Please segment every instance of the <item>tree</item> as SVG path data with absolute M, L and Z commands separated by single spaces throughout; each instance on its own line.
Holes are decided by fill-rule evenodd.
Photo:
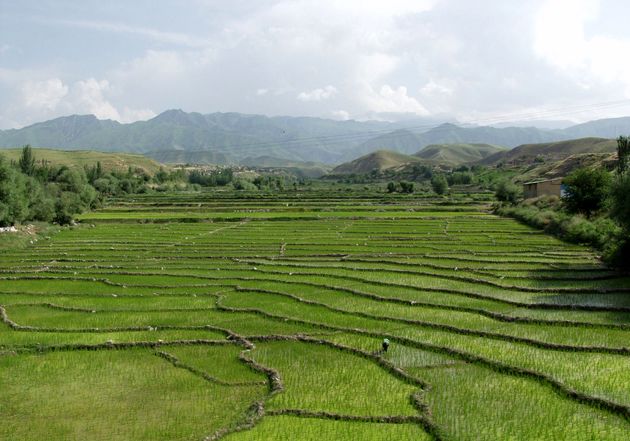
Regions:
M 393 182 L 389 182 L 387 185 L 387 189 L 388 193 L 395 193 L 397 188 L 395 183 Z
M 467 171 L 456 171 L 447 176 L 447 181 L 449 185 L 467 185 L 473 183 L 473 174 Z
M 431 181 L 431 185 L 433 190 L 436 194 L 441 195 L 445 194 L 448 190 L 448 184 L 447 180 L 443 174 L 437 174 L 432 177 Z
M 611 187 L 611 217 L 619 223 L 626 233 L 630 234 L 630 173 L 625 173 L 625 174 L 617 178 Z
M 414 189 L 414 183 L 412 182 L 401 181 L 399 184 L 401 189 L 401 192 L 404 193 L 413 193 Z
M 162 183 L 166 182 L 169 178 L 169 174 L 165 171 L 163 167 L 160 167 L 160 168 L 156 174 L 155 173 L 155 178 L 156 182 L 161 183 Z
M 89 183 L 93 185 L 96 180 L 101 179 L 104 175 L 103 169 L 100 161 L 97 161 L 96 165 L 95 165 L 91 167 L 85 166 L 85 173 Z
M 617 243 L 612 246 L 613 254 L 608 258 L 614 265 L 626 268 L 630 268 L 630 173 L 626 172 L 616 177 L 611 189 L 611 207 L 610 217 L 618 223 L 622 227 L 622 232 Z
M 28 218 L 28 201 L 25 176 L 5 162 L 0 155 L 0 226 L 11 225 L 15 223 L 20 222 Z
M 25 145 L 22 150 L 22 152 L 18 164 L 21 172 L 29 176 L 33 175 L 35 171 L 35 159 L 30 145 Z
M 511 204 L 516 204 L 518 200 L 522 198 L 522 189 L 518 186 L 510 181 L 506 179 L 499 182 L 496 187 L 495 193 L 496 199 L 503 202 L 507 202 Z
M 581 168 L 576 170 L 563 179 L 563 183 L 565 186 L 565 195 L 563 201 L 566 208 L 569 212 L 583 214 L 589 217 L 595 212 L 599 210 L 603 207 L 610 192 L 612 181 L 612 176 L 605 170 L 599 168 L 595 169 Z
M 617 169 L 617 173 L 622 176 L 630 167 L 630 137 L 626 136 L 620 136 L 617 140 L 617 150 L 618 156 Z

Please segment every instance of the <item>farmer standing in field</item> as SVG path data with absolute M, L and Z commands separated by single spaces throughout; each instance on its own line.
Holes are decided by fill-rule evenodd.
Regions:
M 387 338 L 385 338 L 382 343 L 382 351 L 387 353 L 390 342 Z

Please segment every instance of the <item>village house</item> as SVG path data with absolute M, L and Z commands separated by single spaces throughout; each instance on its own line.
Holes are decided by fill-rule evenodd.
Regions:
M 525 199 L 533 198 L 545 195 L 554 195 L 559 197 L 563 196 L 564 192 L 562 182 L 563 178 L 561 177 L 551 179 L 534 181 L 523 183 L 523 194 Z

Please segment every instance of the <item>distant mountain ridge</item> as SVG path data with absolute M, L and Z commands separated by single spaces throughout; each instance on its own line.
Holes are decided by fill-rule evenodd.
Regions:
M 272 117 L 234 113 L 221 113 L 203 114 L 178 110 L 167 110 L 151 120 L 125 124 L 110 120 L 100 120 L 92 115 L 74 115 L 34 124 L 28 127 L 0 131 L 0 147 L 10 148 L 30 144 L 34 146 L 70 150 L 86 149 L 104 151 L 143 153 L 161 161 L 163 157 L 187 157 L 182 152 L 209 152 L 204 156 L 234 164 L 247 157 L 269 156 L 295 161 L 313 161 L 330 164 L 340 163 L 375 150 L 385 149 L 407 154 L 412 154 L 431 144 L 477 143 L 514 147 L 525 144 L 550 142 L 587 137 L 614 138 L 623 134 L 630 134 L 630 117 L 597 120 L 561 129 L 544 129 L 533 127 L 462 127 L 452 123 L 446 123 L 436 126 L 434 120 L 394 122 L 374 121 L 343 121 L 306 117 Z

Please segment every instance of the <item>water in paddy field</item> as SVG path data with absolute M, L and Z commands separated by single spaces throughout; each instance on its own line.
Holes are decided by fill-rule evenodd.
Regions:
M 629 439 L 630 379 L 630 284 L 627 278 L 606 270 L 591 249 L 562 242 L 514 221 L 487 213 L 487 195 L 456 193 L 448 200 L 355 191 L 350 196 L 319 190 L 251 199 L 232 193 L 138 195 L 84 215 L 81 224 L 24 246 L 5 248 L 0 256 L 0 310 L 4 324 L 0 331 L 0 382 L 3 386 L 1 439 L 100 440 L 218 439 L 237 440 L 299 439 L 529 439 Z M 382 351 L 383 339 L 389 339 L 388 351 Z

